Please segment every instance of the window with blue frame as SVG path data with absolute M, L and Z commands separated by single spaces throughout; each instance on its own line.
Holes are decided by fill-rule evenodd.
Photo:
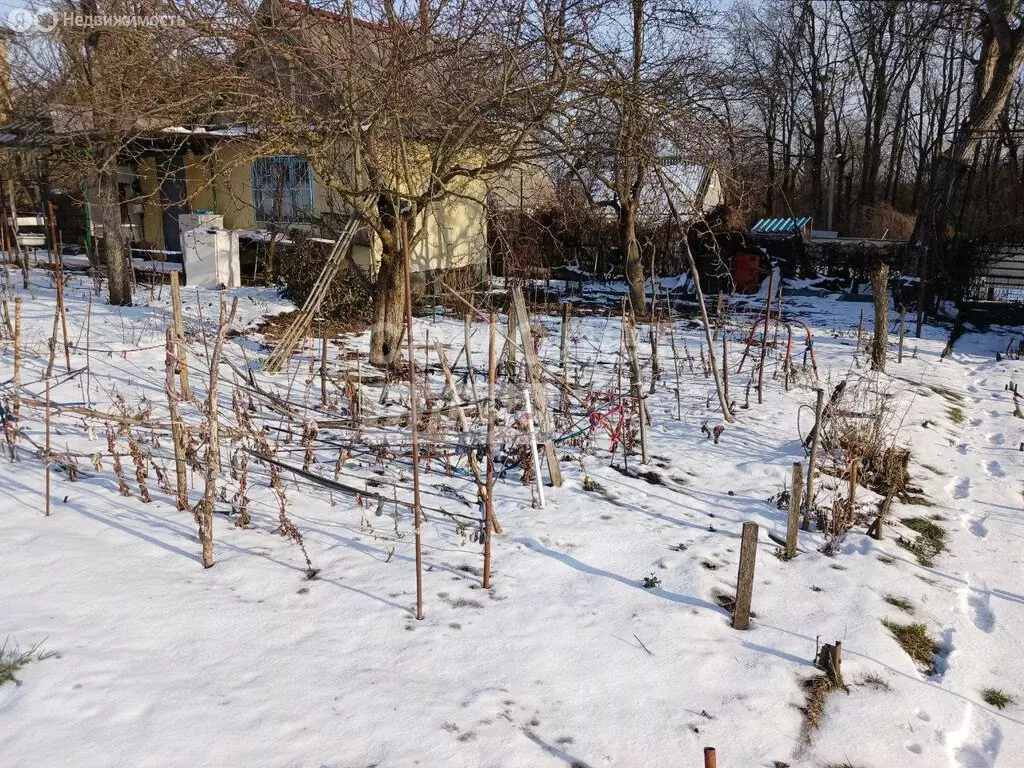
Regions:
M 308 220 L 313 208 L 311 171 L 308 162 L 302 157 L 287 155 L 259 158 L 252 163 L 253 185 L 253 201 L 258 222 L 290 223 Z

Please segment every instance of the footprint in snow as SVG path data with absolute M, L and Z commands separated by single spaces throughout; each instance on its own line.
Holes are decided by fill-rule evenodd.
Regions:
M 984 523 L 987 519 L 987 515 L 982 518 L 971 518 L 969 522 L 968 528 L 969 532 L 978 538 L 983 538 L 987 537 L 988 533 L 987 525 Z
M 984 581 L 977 580 L 968 575 L 967 580 L 967 586 L 963 588 L 962 595 L 966 610 L 972 621 L 979 630 L 990 633 L 995 629 L 996 621 L 990 602 L 990 593 Z
M 962 455 L 967 455 L 969 448 L 968 444 L 963 442 L 957 445 L 957 451 Z
M 953 498 L 958 499 L 967 499 L 970 495 L 971 481 L 969 477 L 962 476 L 955 479 L 952 485 L 950 492 Z
M 975 708 L 973 704 L 967 704 L 960 730 L 951 734 L 948 743 L 950 762 L 950 768 L 993 768 L 1000 751 L 1002 740 L 1002 731 L 994 719 L 986 713 Z
M 1005 436 L 1001 433 L 996 433 L 988 436 L 988 442 L 993 445 L 1003 445 L 1005 441 Z
M 1000 462 L 996 460 L 991 460 L 986 465 L 986 470 L 991 477 L 998 478 L 1005 477 L 1007 473 L 1005 471 L 1001 466 Z

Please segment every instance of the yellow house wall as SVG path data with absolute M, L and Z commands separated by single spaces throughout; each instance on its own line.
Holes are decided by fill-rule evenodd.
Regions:
M 420 215 L 420 225 L 427 230 L 412 252 L 413 271 L 450 269 L 486 263 L 486 182 L 475 180 L 462 182 L 452 189 L 453 195 L 432 205 Z M 185 180 L 191 210 L 216 210 L 223 216 L 225 228 L 251 230 L 257 227 L 252 192 L 252 150 L 245 142 L 224 142 L 209 155 L 201 157 L 188 153 L 185 159 Z M 164 247 L 161 201 L 157 186 L 156 162 L 152 157 L 139 162 L 138 174 L 145 199 L 143 217 L 145 239 L 160 248 Z M 340 200 L 319 175 L 314 172 L 312 180 L 313 206 L 316 214 L 336 212 L 343 208 Z M 380 244 L 374 237 L 372 246 L 359 245 L 353 246 L 353 259 L 361 267 L 374 274 L 379 265 Z
M 157 185 L 157 178 L 156 159 L 152 157 L 144 157 L 137 165 L 137 175 L 143 197 L 143 240 L 162 250 L 165 246 L 160 195 Z
M 184 159 L 184 171 L 188 204 L 192 212 L 201 210 L 210 211 L 217 211 L 219 201 L 215 199 L 212 169 L 215 163 L 214 155 L 210 154 L 200 156 L 188 151 Z

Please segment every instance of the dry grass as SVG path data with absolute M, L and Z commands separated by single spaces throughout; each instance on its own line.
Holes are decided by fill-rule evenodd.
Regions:
M 909 540 L 901 536 L 896 539 L 897 544 L 913 554 L 921 565 L 928 567 L 933 567 L 935 557 L 946 549 L 947 531 L 933 521 L 920 517 L 910 517 L 901 519 L 902 524 L 918 534 L 913 541 Z
M 914 608 L 911 602 L 907 599 L 889 594 L 884 597 L 885 602 L 909 614 L 914 614 Z
M 828 696 L 836 687 L 828 676 L 823 674 L 812 677 L 805 681 L 803 685 L 806 697 L 806 703 L 800 710 L 803 715 L 802 733 L 805 744 L 809 744 L 811 740 L 811 733 L 819 728 L 823 717 L 826 703 Z
M 936 673 L 935 656 L 941 652 L 941 647 L 929 633 L 925 624 L 921 623 L 902 624 L 883 618 L 882 623 L 888 629 L 899 644 L 923 670 L 930 675 Z
M 59 651 L 49 651 L 43 652 L 39 650 L 42 643 L 38 643 L 26 651 L 8 650 L 7 641 L 0 648 L 0 685 L 11 681 L 17 685 L 21 685 L 21 681 L 16 678 L 15 674 L 33 661 L 40 661 L 60 656 Z

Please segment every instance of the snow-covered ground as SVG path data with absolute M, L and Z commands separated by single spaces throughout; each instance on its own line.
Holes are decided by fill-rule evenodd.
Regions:
M 669 335 L 661 338 L 662 379 L 652 398 L 648 478 L 614 469 L 607 433 L 598 430 L 588 455 L 566 444 L 563 488 L 547 488 L 547 506 L 536 510 L 516 468 L 496 485 L 496 514 L 505 532 L 495 537 L 492 589 L 480 586 L 481 548 L 472 529 L 428 510 L 424 533 L 426 618 L 416 622 L 412 528 L 408 510 L 333 493 L 283 473 L 289 512 L 319 573 L 311 580 L 296 545 L 279 534 L 277 500 L 261 467 L 251 464 L 252 527 L 239 529 L 225 513 L 215 516 L 215 567 L 202 569 L 192 514 L 178 511 L 150 471 L 151 503 L 119 495 L 104 433 L 67 409 L 55 415 L 54 452 L 104 453 L 98 470 L 85 458 L 76 481 L 54 472 L 52 515 L 43 516 L 44 470 L 29 441 L 43 444 L 42 409 L 23 405 L 19 461 L 0 464 L 0 643 L 59 653 L 24 666 L 0 691 L 0 766 L 701 766 L 704 746 L 716 746 L 720 768 L 847 765 L 973 768 L 1024 765 L 1024 703 L 999 710 L 983 701 L 982 690 L 995 687 L 1024 702 L 1022 497 L 1024 420 L 1016 418 L 1009 382 L 1021 380 L 1022 362 L 994 360 L 1012 335 L 1008 328 L 966 334 L 944 360 L 945 330 L 931 327 L 876 384 L 896 416 L 896 442 L 912 449 L 911 484 L 921 487 L 932 507 L 895 504 L 883 541 L 870 539 L 861 525 L 846 533 L 836 556 L 821 554 L 821 534 L 801 533 L 801 555 L 783 563 L 767 534 L 784 532 L 785 512 L 766 500 L 782 491 L 813 419 L 814 385 L 809 371 L 785 392 L 773 351 L 763 406 L 752 398 L 715 445 L 699 427 L 719 424 L 712 383 L 700 371 L 701 332 L 680 321 L 675 341 L 696 359 L 693 372 L 683 360 L 679 420 Z M 119 310 L 89 297 L 90 280 L 72 276 L 66 289 L 73 369 L 91 369 L 68 378 L 59 348 L 51 399 L 114 413 L 119 403 L 155 424 L 166 421 L 163 339 L 170 318 L 167 288 L 139 292 L 138 306 Z M 792 297 L 785 312 L 812 327 L 821 381 L 828 390 L 848 375 L 872 378 L 854 348 L 861 303 Z M 597 314 L 573 321 L 572 359 L 584 389 L 615 391 L 619 323 Z M 54 295 L 49 276 L 34 272 L 33 296 L 23 291 L 23 382 L 26 392 L 42 396 Z M 842 640 L 847 690 L 830 694 L 820 729 L 805 738 L 802 709 L 817 643 Z M 735 631 L 714 596 L 734 592 L 741 524 L 749 519 L 761 524 L 751 630 Z M 401 428 L 392 427 L 384 464 L 358 452 L 342 463 L 345 483 L 383 482 L 397 498 L 407 498 L 409 467 Z M 424 478 L 426 507 L 475 516 L 473 483 L 435 458 Z M 195 392 L 205 396 L 203 330 L 217 314 L 217 292 L 184 290 Z M 927 516 L 948 530 L 948 549 L 927 568 L 895 542 L 909 516 Z M 924 622 L 941 646 L 934 675 L 922 673 L 881 622 Z M 259 385 L 315 405 L 320 387 L 307 352 L 289 374 L 254 374 Z M 289 307 L 268 291 L 239 290 L 238 331 Z M 442 317 L 418 319 L 415 337 L 450 344 L 452 361 L 462 344 L 463 322 Z M 228 343 L 225 356 L 241 371 L 267 354 L 250 332 Z M 167 438 L 140 426 L 135 435 L 170 474 Z M 0 383 L 9 408 L 13 343 L 0 339 Z M 477 324 L 472 343 L 478 372 L 486 366 L 486 325 Z M 540 353 L 558 360 L 558 320 L 538 318 L 551 329 Z M 298 435 L 277 447 L 282 461 L 302 464 Z M 227 366 L 220 400 L 224 424 L 234 424 Z M 749 317 L 730 331 L 735 372 Z M 750 361 L 730 383 L 733 399 L 742 406 Z M 335 362 L 342 349 L 366 351 L 365 336 L 333 343 Z M 366 388 L 367 413 L 383 413 L 379 388 Z M 336 457 L 323 450 L 314 469 L 332 478 Z M 841 481 L 823 477 L 824 493 L 846 493 Z M 913 616 L 884 601 L 886 595 L 908 600 Z M 126 482 L 136 492 L 132 460 L 124 457 Z M 279 426 L 279 415 L 263 411 L 251 417 Z M 650 377 L 645 331 L 640 346 L 645 376 Z M 238 487 L 225 468 L 226 499 Z M 432 375 L 433 396 L 441 396 L 442 378 Z M 201 494 L 201 479 L 193 477 L 192 502 Z M 514 434 L 509 413 L 499 435 Z M 862 488 L 865 509 L 878 497 Z

